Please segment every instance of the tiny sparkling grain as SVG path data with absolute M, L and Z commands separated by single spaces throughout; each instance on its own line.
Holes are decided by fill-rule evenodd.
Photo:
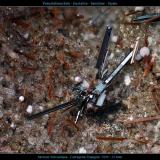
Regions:
M 147 113 L 145 111 L 144 116 L 145 117 L 147 117 Z
M 86 153 L 87 152 L 85 148 L 84 147 L 80 147 L 82 148 L 79 148 L 79 153 Z
M 39 106 L 39 108 L 42 112 L 43 110 L 43 106 Z
M 26 33 L 22 36 L 26 39 L 30 38 L 29 37 L 29 33 Z
M 13 123 L 11 123 L 10 127 L 13 128 L 15 128 L 15 124 Z
M 133 119 L 134 119 L 132 115 L 129 117 L 128 116 L 128 120 L 133 121 Z
M 131 79 L 129 75 L 130 74 L 126 74 L 124 78 L 124 81 L 126 86 L 130 85 L 131 81 Z
M 112 35 L 111 41 L 115 43 L 118 41 L 118 36 L 114 35 L 113 37 Z
M 20 96 L 19 99 L 20 102 L 23 102 L 24 100 L 24 96 Z
M 26 109 L 27 113 L 32 113 L 33 109 L 32 105 L 28 105 L 27 110 Z
M 138 6 L 136 8 L 135 6 L 135 11 L 143 11 L 144 9 L 144 7 Z
M 82 82 L 82 78 L 80 76 L 76 76 L 74 80 L 76 80 L 74 81 L 78 83 Z
M 140 50 L 140 55 L 143 57 L 148 56 L 150 53 L 150 49 L 147 47 L 142 47 Z

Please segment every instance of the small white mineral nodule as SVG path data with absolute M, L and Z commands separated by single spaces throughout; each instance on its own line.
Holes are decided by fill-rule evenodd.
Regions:
M 139 52 L 141 53 L 139 54 L 143 57 L 148 56 L 150 53 L 150 49 L 147 47 L 142 47 Z
M 130 47 L 131 48 L 133 49 L 135 45 L 136 44 L 131 44 Z
M 127 118 L 131 121 L 134 119 L 132 115 L 129 117 Z
M 144 116 L 145 117 L 147 117 L 147 113 L 145 111 Z
M 39 108 L 42 112 L 43 110 L 43 106 L 39 106 Z
M 90 20 L 89 23 L 89 25 L 92 25 L 93 21 L 94 20 Z
M 118 36 L 114 35 L 113 37 L 112 35 L 111 41 L 115 43 L 118 41 Z
M 79 83 L 82 82 L 82 78 L 80 76 L 76 76 L 75 78 L 75 82 Z
M 130 85 L 131 81 L 131 79 L 129 75 L 130 74 L 126 74 L 124 78 L 124 81 L 126 86 Z
M 111 53 L 109 57 L 109 59 L 112 59 L 114 57 L 114 53 Z
M 137 6 L 136 8 L 135 6 L 135 11 L 143 11 L 144 9 L 145 8 L 141 6 Z
M 15 124 L 12 122 L 10 126 L 11 128 L 15 128 Z
M 29 35 L 29 33 L 26 33 L 22 36 L 26 39 L 28 39 Z
M 85 148 L 84 147 L 80 147 L 82 148 L 79 148 L 79 153 L 86 153 L 87 152 Z
M 32 105 L 28 105 L 27 109 L 26 110 L 27 112 L 31 114 L 33 110 L 33 109 Z
M 20 102 L 23 102 L 24 100 L 24 96 L 20 96 L 19 99 Z

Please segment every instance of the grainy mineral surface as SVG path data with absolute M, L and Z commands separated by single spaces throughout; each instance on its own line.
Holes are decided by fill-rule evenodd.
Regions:
M 7 7 L 0 8 L 0 153 L 160 153 L 160 57 L 160 27 L 159 22 L 155 23 L 150 22 L 137 24 L 133 23 L 133 19 L 137 16 L 147 14 L 160 12 L 160 7 L 145 7 L 140 9 L 133 7 L 122 7 L 90 7 L 68 8 L 57 8 L 51 7 L 47 8 Z M 96 84 L 96 71 L 95 66 L 105 31 L 106 25 L 111 25 L 113 30 L 109 47 L 108 68 L 108 73 L 112 72 L 128 52 L 129 48 L 134 47 L 137 37 L 140 37 L 137 56 L 138 56 L 133 64 L 128 63 L 115 79 L 107 91 L 107 103 L 103 112 L 91 114 L 87 113 L 80 118 L 77 124 L 74 124 L 77 112 L 77 108 L 55 112 L 30 121 L 25 118 L 27 116 L 55 106 L 59 104 L 70 100 L 74 95 L 72 91 L 75 77 L 80 76 L 90 83 Z M 145 51 L 148 49 L 144 49 L 139 52 L 142 47 L 149 47 L 149 55 Z

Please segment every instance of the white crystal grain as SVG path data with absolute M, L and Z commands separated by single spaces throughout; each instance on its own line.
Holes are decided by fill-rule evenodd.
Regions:
M 20 102 L 23 102 L 24 100 L 24 96 L 20 96 L 19 99 Z
M 136 8 L 135 6 L 135 11 L 143 11 L 144 9 L 145 8 L 141 6 L 137 6 Z
M 82 82 L 82 78 L 80 76 L 76 76 L 74 80 L 76 80 L 74 81 L 78 83 Z
M 112 35 L 111 41 L 115 43 L 118 41 L 118 36 L 114 35 L 113 37 Z
M 15 128 L 15 124 L 13 123 L 11 123 L 10 127 L 13 128 Z
M 84 147 L 80 147 L 82 148 L 79 148 L 79 153 L 86 153 L 87 152 L 85 148 Z
M 143 57 L 148 56 L 150 53 L 150 49 L 147 47 L 142 47 L 140 50 L 140 55 Z
M 28 105 L 27 110 L 26 109 L 27 113 L 32 113 L 33 109 L 32 105 Z
M 130 85 L 131 81 L 131 79 L 129 75 L 130 74 L 126 74 L 124 78 L 124 81 L 126 86 Z
M 29 37 L 29 33 L 26 33 L 22 36 L 26 39 L 30 38 Z
M 131 121 L 134 119 L 132 115 L 129 117 L 127 118 Z

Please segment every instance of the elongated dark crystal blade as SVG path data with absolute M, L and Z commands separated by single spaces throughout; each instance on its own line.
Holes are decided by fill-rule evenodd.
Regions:
M 110 84 L 111 82 L 118 74 L 128 62 L 131 58 L 133 53 L 134 52 L 130 52 L 122 61 L 112 73 L 108 76 L 103 78 L 101 82 L 96 86 L 94 91 L 93 92 L 100 95 Z
M 31 115 L 26 118 L 29 120 L 33 120 L 31 119 L 37 118 L 46 114 L 48 114 L 52 112 L 54 112 L 61 109 L 72 106 L 72 105 L 76 105 L 77 100 L 76 102 L 76 100 L 71 100 L 71 101 L 61 104 L 53 108 L 48 109 L 44 111 L 40 112 L 36 114 Z
M 99 54 L 97 61 L 96 68 L 98 69 L 97 78 L 100 78 L 102 75 L 102 70 L 104 69 L 103 65 L 105 60 L 106 60 L 106 56 L 108 52 L 108 49 L 109 41 L 112 29 L 110 26 L 107 26 L 106 30 L 102 44 Z

